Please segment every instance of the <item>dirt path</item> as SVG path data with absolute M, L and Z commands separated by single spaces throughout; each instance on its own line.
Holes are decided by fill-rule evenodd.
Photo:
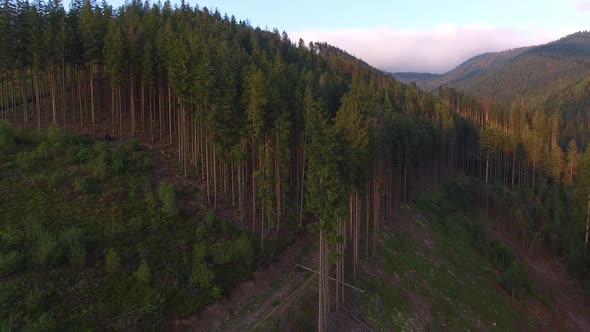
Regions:
M 492 230 L 492 236 L 511 248 L 514 254 L 522 261 L 526 263 L 529 275 L 531 279 L 537 287 L 552 294 L 553 302 L 555 307 L 561 314 L 564 321 L 564 326 L 570 331 L 590 331 L 590 300 L 584 294 L 580 283 L 570 275 L 565 266 L 557 257 L 545 249 L 538 246 L 528 249 L 524 249 L 517 241 L 510 239 L 503 233 L 498 230 Z

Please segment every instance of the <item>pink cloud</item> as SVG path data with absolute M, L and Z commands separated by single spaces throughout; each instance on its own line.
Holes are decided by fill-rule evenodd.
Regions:
M 590 0 L 574 0 L 574 4 L 576 9 L 583 12 L 590 11 Z
M 554 33 L 549 33 L 538 28 L 525 29 L 501 28 L 491 26 L 485 23 L 476 23 L 467 25 L 446 24 L 423 29 L 395 29 L 387 25 L 366 29 L 317 29 L 288 32 L 294 41 L 301 37 L 307 44 L 311 41 L 324 41 L 343 49 L 378 68 L 392 72 L 401 71 L 413 71 L 442 73 L 450 70 L 470 57 L 486 52 L 506 50 L 512 48 L 542 44 L 561 36 Z

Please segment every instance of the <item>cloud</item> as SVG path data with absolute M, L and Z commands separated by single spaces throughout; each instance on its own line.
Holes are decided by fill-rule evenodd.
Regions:
M 468 58 L 485 52 L 506 50 L 511 48 L 541 44 L 555 39 L 560 36 L 553 33 L 549 33 L 537 28 L 533 28 L 526 30 L 519 29 L 494 27 L 484 22 L 476 22 L 466 25 L 444 24 L 425 29 L 395 29 L 388 25 L 384 25 L 366 29 L 314 29 L 288 32 L 294 42 L 302 38 L 307 44 L 311 41 L 327 42 L 344 50 L 364 60 L 375 67 L 392 72 L 403 71 L 410 71 L 443 73 L 453 68 Z
M 590 0 L 574 0 L 573 2 L 576 9 L 577 10 L 583 12 L 590 11 Z

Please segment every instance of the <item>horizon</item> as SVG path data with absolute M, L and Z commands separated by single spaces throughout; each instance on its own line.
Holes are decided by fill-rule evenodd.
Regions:
M 397 0 L 391 1 L 380 0 L 364 6 L 348 1 L 329 0 L 320 2 L 308 0 L 279 4 L 266 0 L 251 1 L 246 3 L 235 0 L 186 1 L 191 7 L 197 5 L 201 8 L 216 9 L 222 14 L 234 15 L 238 20 L 249 21 L 252 26 L 272 30 L 286 31 L 294 44 L 301 38 L 306 42 L 325 42 L 342 49 L 381 70 L 388 72 L 409 72 L 443 74 L 453 69 L 465 61 L 480 54 L 517 48 L 544 44 L 576 32 L 589 29 L 590 9 L 590 0 L 548 0 L 538 1 L 526 0 L 514 4 L 507 0 L 497 0 L 492 7 L 484 3 L 454 0 L 441 4 L 434 0 L 423 0 L 418 3 L 408 4 Z M 108 3 L 117 8 L 125 1 L 117 0 Z M 64 2 L 64 7 L 68 8 L 71 2 Z M 510 15 L 506 14 L 505 8 L 510 8 Z M 172 1 L 173 6 L 180 1 Z

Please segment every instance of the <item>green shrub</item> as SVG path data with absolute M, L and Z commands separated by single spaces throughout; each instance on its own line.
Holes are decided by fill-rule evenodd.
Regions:
M 112 154 L 112 158 L 110 164 L 112 169 L 114 173 L 118 174 L 122 174 L 123 173 L 127 170 L 128 158 L 128 151 L 126 151 L 120 147 L 119 148 L 115 150 Z
M 31 284 L 32 287 L 27 288 L 25 297 L 24 298 L 24 304 L 28 311 L 33 311 L 39 307 L 47 296 L 47 291 L 42 288 L 41 289 Z
M 100 179 L 102 181 L 108 174 L 108 165 L 104 162 L 99 159 L 95 159 L 87 164 L 87 166 L 90 171 L 91 175 L 95 177 Z
M 218 241 L 212 246 L 211 250 L 211 254 L 213 261 L 216 265 L 222 265 L 231 262 L 234 257 L 234 250 L 227 242 L 223 241 Z
M 109 164 L 110 158 L 110 152 L 109 147 L 107 143 L 102 141 L 98 141 L 94 146 L 94 150 L 96 155 L 96 159 L 102 162 L 102 163 Z
M 15 163 L 18 169 L 22 172 L 27 172 L 35 169 L 36 168 L 36 164 L 35 160 L 30 152 L 24 151 L 22 151 L 18 153 L 16 158 Z
M 28 322 L 24 329 L 24 331 L 50 331 L 55 329 L 56 327 L 56 322 L 54 318 L 48 313 L 45 312 L 40 315 L 37 319 L 31 322 Z
M 139 216 L 133 216 L 129 221 L 129 225 L 130 225 L 132 229 L 137 231 L 143 229 L 144 224 L 143 219 Z
M 213 286 L 211 290 L 211 294 L 213 298 L 217 300 L 221 299 L 222 295 L 223 295 L 222 292 L 221 288 L 220 288 L 217 286 Z
M 52 266 L 56 263 L 60 256 L 60 252 L 58 243 L 57 238 L 51 231 L 43 230 L 37 238 L 36 244 L 34 250 L 33 259 L 35 263 L 42 267 L 48 267 Z
M 20 246 L 23 242 L 24 238 L 24 233 L 13 226 L 9 225 L 0 230 L 0 234 L 1 244 L 0 248 L 8 249 L 13 248 Z
M 205 220 L 205 224 L 208 228 L 212 228 L 214 226 L 215 222 L 215 216 L 211 211 L 207 212 Z
M 86 256 L 86 252 L 82 244 L 78 243 L 77 243 L 69 246 L 68 245 L 67 252 L 67 256 L 69 264 L 73 267 L 79 268 L 83 268 L 85 264 Z
M 51 189 L 58 189 L 60 188 L 67 183 L 69 177 L 65 172 L 61 171 L 56 171 L 49 177 L 48 182 L 48 184 Z
M 206 243 L 204 242 L 196 242 L 193 248 L 193 258 L 194 260 L 199 262 L 204 260 L 208 253 L 208 247 Z
M 65 138 L 65 134 L 64 130 L 58 127 L 56 127 L 52 126 L 48 128 L 47 134 L 47 138 L 48 142 L 55 144 L 59 144 L 64 142 Z
M 4 332 L 8 332 L 12 331 L 13 323 L 12 315 L 9 315 L 5 320 L 4 318 L 0 324 L 0 331 Z
M 120 258 L 118 254 L 115 250 L 111 248 L 111 249 L 108 250 L 105 261 L 105 268 L 107 272 L 112 273 L 119 271 L 121 266 Z
M 71 266 L 80 268 L 84 266 L 86 254 L 82 240 L 83 231 L 76 227 L 72 227 L 63 231 L 60 235 L 60 242 L 64 248 L 66 252 L 67 259 Z
M 10 127 L 8 123 L 4 121 L 0 121 L 0 151 L 5 153 L 9 153 L 13 151 L 16 147 L 15 135 L 14 130 Z
M 246 266 L 251 267 L 253 263 L 254 259 L 254 252 L 255 250 L 250 239 L 248 238 L 247 234 L 243 233 L 233 244 L 235 254 L 234 255 L 239 258 L 240 262 L 244 263 Z
M 143 191 L 145 202 L 148 206 L 148 207 L 153 208 L 155 205 L 155 196 L 150 183 L 148 182 L 150 181 L 147 181 L 143 183 Z
M 162 205 L 162 210 L 167 214 L 174 217 L 178 213 L 177 209 L 175 193 L 174 188 L 171 184 L 164 182 L 160 184 L 158 191 L 158 197 Z
M 144 184 L 144 178 L 142 177 L 134 176 L 129 179 L 129 184 L 128 182 L 129 188 L 129 197 L 132 201 L 138 199 L 140 196 L 140 194 Z
M 517 262 L 513 262 L 508 270 L 504 274 L 501 279 L 500 284 L 512 297 L 520 297 L 531 291 L 532 287 L 527 271 L 519 264 Z
M 134 275 L 140 282 L 148 284 L 151 280 L 151 271 L 147 262 L 145 259 L 142 259 L 139 268 L 135 271 Z
M 0 253 L 0 276 L 4 276 L 9 275 L 19 270 L 20 267 L 23 260 L 23 255 L 16 251 L 11 251 L 5 254 Z
M 32 221 L 30 217 L 25 224 L 25 235 L 28 241 L 36 241 L 40 235 L 44 232 L 45 232 L 44 228 L 41 223 L 37 221 Z
M 134 138 L 130 141 L 129 146 L 129 148 L 130 150 L 135 152 L 140 151 L 142 150 L 142 146 L 140 141 L 136 138 Z
M 79 178 L 74 181 L 74 187 L 77 192 L 85 194 L 90 194 L 97 193 L 99 190 L 97 182 L 94 179 L 90 178 Z
M 214 278 L 214 272 L 207 267 L 206 263 L 202 262 L 195 262 L 192 268 L 192 272 L 190 278 L 191 282 L 198 287 L 205 289 L 210 289 Z
M 76 153 L 76 161 L 80 163 L 85 163 L 92 159 L 92 153 L 91 149 L 87 146 L 85 145 L 81 145 L 83 146 L 80 146 Z
M 32 185 L 37 187 L 41 187 L 45 186 L 48 182 L 48 180 L 45 174 L 39 173 L 35 173 L 31 178 L 31 183 Z
M 49 145 L 45 140 L 38 145 L 37 146 L 33 152 L 33 157 L 37 159 L 45 160 L 49 159 L 50 153 L 50 147 Z
M 61 243 L 62 243 L 67 246 L 78 243 L 82 237 L 82 230 L 77 227 L 74 226 L 66 229 L 62 231 L 59 237 Z
M 205 239 L 208 233 L 207 228 L 203 225 L 199 224 L 196 229 L 195 232 L 195 237 L 196 241 L 200 241 Z

